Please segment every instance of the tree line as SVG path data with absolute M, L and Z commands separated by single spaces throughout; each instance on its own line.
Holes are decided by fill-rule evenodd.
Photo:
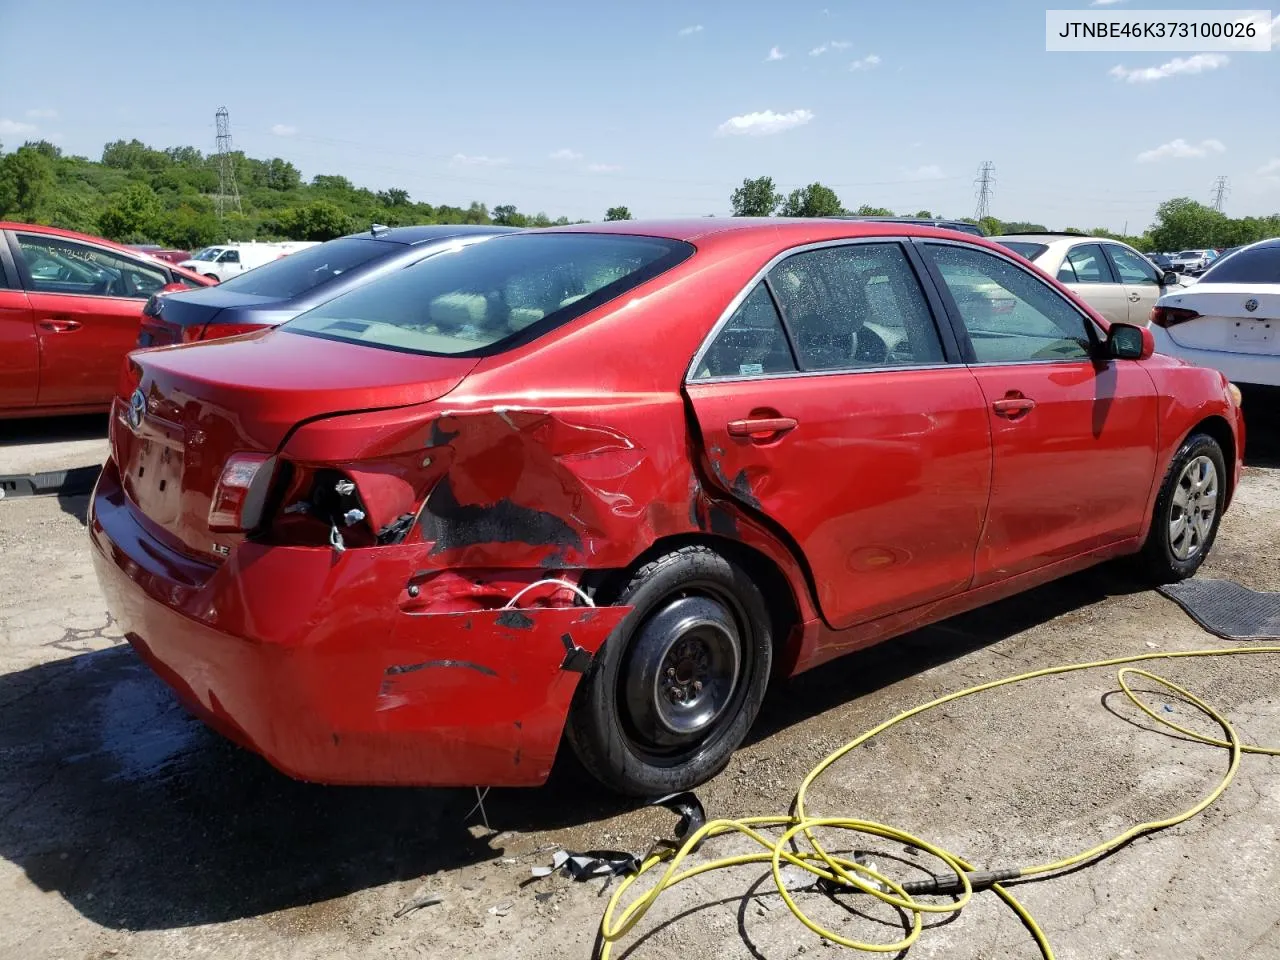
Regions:
M 1140 235 L 1122 235 L 1098 226 L 1090 230 L 1067 226 L 1058 231 L 1120 240 L 1144 252 L 1173 251 L 1190 248 L 1224 248 L 1238 246 L 1280 235 L 1280 214 L 1233 219 L 1212 208 L 1188 198 L 1175 198 L 1161 204 L 1150 227 Z M 866 216 L 907 216 L 917 218 L 952 219 L 978 225 L 988 237 L 1014 233 L 1048 232 L 1046 225 L 1025 221 L 1004 221 L 991 215 L 978 220 L 968 216 L 948 218 L 925 209 L 897 214 L 886 208 L 867 205 L 848 210 L 831 187 L 815 182 L 784 194 L 777 189 L 772 177 L 745 178 L 742 185 L 732 192 L 730 200 L 734 216 L 751 217 L 783 216 L 787 217 Z
M 135 139 L 106 144 L 100 160 L 66 154 L 50 141 L 30 141 L 6 154 L 0 146 L 0 218 L 48 224 L 131 243 L 155 243 L 190 250 L 225 240 L 327 240 L 380 223 L 390 226 L 438 223 L 494 224 L 518 227 L 544 227 L 571 223 L 567 217 L 550 218 L 546 213 L 523 213 L 510 203 L 489 207 L 475 200 L 465 207 L 416 201 L 401 187 L 376 191 L 356 186 L 343 175 L 319 174 L 305 182 L 299 170 L 284 158 L 254 159 L 237 152 L 230 155 L 241 208 L 218 215 L 218 199 L 228 208 L 231 198 L 218 196 L 220 158 L 189 146 L 155 149 Z M 1178 198 L 1162 203 L 1150 228 L 1139 236 L 1119 236 L 1099 227 L 1089 231 L 1068 227 L 1066 231 L 1114 237 L 1145 251 L 1235 246 L 1280 234 L 1280 215 L 1234 219 L 1190 199 Z M 866 205 L 848 210 L 831 187 L 815 182 L 785 194 L 767 176 L 747 179 L 730 194 L 733 216 L 894 216 L 888 208 Z M 1040 223 L 959 217 L 980 226 L 987 235 L 1046 230 Z M 630 208 L 621 205 L 607 208 L 603 220 L 632 220 Z M 931 210 L 917 210 L 903 215 L 933 218 Z

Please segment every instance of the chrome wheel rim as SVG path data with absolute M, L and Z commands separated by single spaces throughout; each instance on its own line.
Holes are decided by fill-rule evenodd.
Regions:
M 632 640 L 625 663 L 620 693 L 631 740 L 643 753 L 675 754 L 695 746 L 714 733 L 717 725 L 738 697 L 743 669 L 743 641 L 736 617 L 726 605 L 707 595 L 688 594 L 671 598 L 645 620 Z
M 1204 549 L 1213 530 L 1217 514 L 1219 485 L 1218 472 L 1214 463 L 1209 457 L 1201 455 L 1188 462 L 1180 474 L 1173 493 L 1168 523 L 1168 541 L 1171 553 L 1182 562 L 1193 558 Z

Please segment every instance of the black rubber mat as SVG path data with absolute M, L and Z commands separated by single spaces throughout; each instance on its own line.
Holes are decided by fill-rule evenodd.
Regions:
M 1239 640 L 1280 640 L 1280 593 L 1256 592 L 1231 581 L 1193 578 L 1179 583 L 1159 587 L 1160 591 L 1179 605 L 1206 630 L 1226 639 Z

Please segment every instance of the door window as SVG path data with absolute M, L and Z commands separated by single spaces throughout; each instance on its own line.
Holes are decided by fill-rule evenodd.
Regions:
M 716 336 L 698 365 L 693 378 L 765 376 L 796 371 L 796 366 L 772 298 L 764 282 L 760 282 L 734 312 Z
M 100 248 L 56 237 L 27 234 L 18 234 L 20 252 L 30 276 L 32 289 L 37 292 L 146 299 L 166 285 L 167 278 L 162 268 L 146 265 Z
M 227 250 L 219 256 L 217 262 L 222 263 L 240 263 L 240 256 L 238 250 Z
M 1083 244 L 1072 247 L 1069 251 L 1058 276 L 1059 282 L 1076 283 L 1110 283 L 1114 281 L 1100 245 L 1096 244 Z
M 1160 280 L 1154 268 L 1143 258 L 1137 254 L 1123 247 L 1116 245 L 1107 245 L 1107 250 L 1121 282 L 1128 284 L 1146 284 L 1159 285 Z
M 897 243 L 874 243 L 829 247 L 796 254 L 775 267 L 768 278 L 785 316 L 802 371 L 853 369 L 942 363 L 944 354 L 928 303 L 905 253 Z
M 1085 317 L 1056 291 L 1014 263 L 980 250 L 951 245 L 927 244 L 924 249 L 934 262 L 968 334 L 977 363 L 999 363 L 1087 358 L 1090 354 L 1092 342 Z

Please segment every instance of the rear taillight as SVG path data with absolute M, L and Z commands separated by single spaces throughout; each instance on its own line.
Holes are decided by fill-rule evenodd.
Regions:
M 1152 309 L 1150 319 L 1151 324 L 1163 328 L 1168 328 L 1197 318 L 1201 316 L 1197 311 L 1191 309 L 1157 306 Z
M 263 509 L 274 471 L 275 459 L 272 455 L 255 453 L 239 453 L 231 456 L 225 463 L 214 490 L 210 505 L 208 520 L 210 530 L 217 532 L 246 532 L 255 529 L 262 519 Z
M 183 329 L 183 342 L 205 341 L 226 338 L 263 329 L 262 324 L 224 324 L 208 323 L 210 324 L 188 326 Z

